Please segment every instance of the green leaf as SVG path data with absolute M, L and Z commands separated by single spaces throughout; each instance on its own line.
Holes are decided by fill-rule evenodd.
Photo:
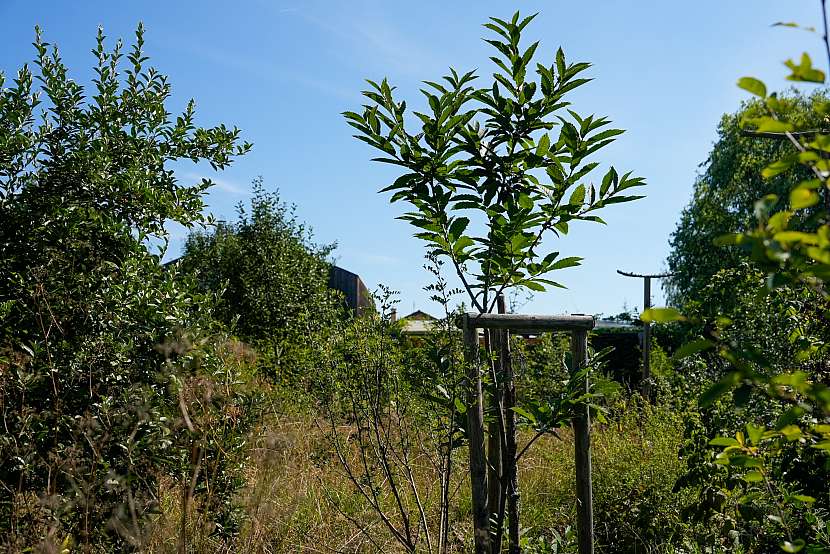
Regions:
M 546 132 L 538 141 L 535 153 L 538 156 L 543 157 L 547 155 L 550 149 L 550 138 Z
M 787 122 L 781 121 L 769 116 L 765 116 L 763 117 L 754 118 L 746 120 L 746 121 L 754 126 L 757 132 L 783 133 L 788 132 L 793 130 L 793 125 Z
M 757 445 L 761 439 L 766 428 L 762 427 L 756 426 L 750 423 L 746 423 L 747 434 L 752 445 Z
M 675 321 L 683 321 L 686 319 L 677 309 L 670 307 L 664 307 L 662 308 L 650 308 L 646 310 L 640 315 L 640 319 L 646 323 L 650 323 L 654 322 L 659 323 L 663 323 Z
M 474 243 L 473 239 L 466 236 L 462 236 L 457 239 L 453 245 L 453 252 L 457 254 L 461 252 L 465 249 L 473 245 Z
M 550 266 L 550 270 L 557 270 L 566 268 L 571 267 L 579 266 L 583 258 L 579 257 L 566 257 L 568 258 L 563 258 L 557 261 Z
M 763 464 L 761 460 L 757 458 L 751 456 L 743 455 L 733 455 L 729 457 L 729 464 L 738 467 L 758 468 L 762 468 Z
M 792 542 L 788 541 L 784 541 L 781 545 L 782 551 L 789 553 L 796 553 L 801 551 L 804 547 L 806 543 L 803 539 L 796 539 Z
M 790 192 L 790 205 L 792 210 L 797 210 L 815 206 L 819 201 L 819 196 L 815 191 L 802 187 L 798 187 Z
M 740 444 L 735 438 L 729 437 L 717 437 L 709 441 L 709 446 L 719 446 L 726 447 L 735 446 L 739 446 Z
M 791 441 L 797 440 L 803 436 L 801 428 L 793 424 L 785 425 L 778 431 L 784 436 L 786 440 Z
M 529 210 L 533 209 L 534 203 L 532 199 L 529 195 L 524 193 L 520 193 L 518 199 L 518 203 L 521 208 Z
M 449 237 L 453 240 L 460 238 L 466 229 L 470 221 L 469 218 L 463 217 L 459 217 L 454 219 L 450 225 L 448 232 Z
M 586 193 L 586 189 L 584 184 L 579 184 L 573 192 L 570 197 L 568 204 L 574 206 L 581 206 L 584 201 Z
M 540 283 L 535 280 L 528 280 L 523 282 L 522 281 L 522 285 L 529 289 L 536 292 L 545 292 L 546 288 Z
M 698 400 L 699 405 L 703 408 L 710 406 L 716 400 L 734 388 L 740 380 L 740 375 L 736 372 L 732 372 L 724 377 L 719 381 L 714 384 L 701 395 Z
M 811 26 L 802 26 L 795 22 L 777 22 L 771 25 L 773 27 L 786 27 L 800 29 L 810 32 L 815 32 L 815 28 Z
M 713 245 L 721 247 L 724 246 L 734 246 L 742 244 L 746 240 L 744 234 L 740 233 L 735 233 L 731 234 L 727 234 L 716 237 L 713 241 Z
M 806 495 L 796 494 L 792 494 L 787 497 L 787 501 L 793 501 L 810 504 L 815 502 L 816 500 L 814 497 Z
M 742 477 L 744 480 L 750 483 L 760 482 L 763 481 L 763 474 L 758 471 L 750 471 L 745 474 Z
M 804 413 L 804 409 L 799 406 L 792 406 L 784 412 L 778 419 L 776 423 L 776 429 L 783 429 L 792 424 L 800 418 Z
M 785 65 L 791 70 L 791 74 L 786 79 L 793 81 L 806 82 L 823 83 L 825 80 L 825 75 L 822 71 L 812 67 L 812 62 L 810 57 L 806 52 L 801 55 L 800 64 L 796 65 L 791 59 L 786 61 Z
M 674 354 L 672 358 L 676 360 L 679 360 L 702 351 L 712 348 L 715 344 L 711 341 L 706 339 L 698 339 L 682 345 Z
M 533 424 L 535 425 L 538 422 L 535 416 L 526 410 L 520 407 L 515 406 L 511 409 L 519 415 L 525 418 Z
M 761 81 L 752 77 L 743 77 L 738 80 L 738 86 L 743 89 L 753 94 L 762 98 L 766 97 L 767 91 L 765 84 Z
M 798 156 L 789 156 L 773 162 L 766 166 L 762 171 L 762 178 L 768 179 L 777 175 L 789 169 L 798 162 Z

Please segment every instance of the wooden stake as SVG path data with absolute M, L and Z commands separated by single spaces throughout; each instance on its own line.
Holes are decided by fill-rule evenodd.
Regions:
M 575 465 L 576 473 L 578 550 L 579 554 L 593 554 L 594 550 L 593 537 L 593 517 L 590 430 L 590 417 L 588 405 L 584 403 L 578 407 L 573 419 L 575 451 Z M 572 332 L 571 341 L 571 347 L 573 366 L 573 371 L 577 372 L 587 366 L 587 331 L 580 330 Z M 587 375 L 584 386 L 587 394 L 589 385 Z
M 534 332 L 545 331 L 571 331 L 571 345 L 574 372 L 587 366 L 587 334 L 595 325 L 594 317 L 583 315 L 556 316 L 500 314 L 481 314 L 470 312 L 463 315 L 458 323 L 463 330 L 468 371 L 468 417 L 475 548 L 476 554 L 485 554 L 491 544 L 488 519 L 487 472 L 484 444 L 483 407 L 478 346 L 477 328 L 515 330 Z M 590 444 L 590 417 L 588 405 L 578 407 L 573 418 L 578 508 L 579 554 L 593 554 L 593 517 Z M 517 484 L 507 494 L 508 499 L 513 498 L 516 502 L 510 510 L 515 517 L 510 517 L 511 525 L 518 525 L 518 489 Z M 518 527 L 509 531 L 511 554 L 518 551 Z M 585 391 L 589 390 L 587 376 L 585 382 Z M 515 475 L 509 475 L 506 479 L 515 480 Z M 512 367 L 507 366 L 506 371 L 512 371 Z M 515 455 L 514 463 L 506 465 L 515 467 Z
M 488 355 L 493 356 L 487 360 L 487 366 L 491 373 L 492 382 L 488 388 L 486 412 L 488 417 L 487 448 L 488 470 L 488 509 L 491 520 L 498 519 L 501 513 L 502 501 L 503 463 L 502 439 L 504 431 L 502 424 L 503 420 L 502 403 L 502 365 L 503 361 L 501 357 L 502 343 L 502 330 L 489 330 L 485 331 L 485 348 Z M 493 529 L 495 543 L 501 543 L 501 528 Z
M 490 554 L 490 542 L 488 500 L 487 470 L 484 441 L 484 422 L 482 385 L 480 371 L 479 349 L 477 328 L 471 324 L 469 316 L 465 314 L 462 321 L 467 369 L 467 405 L 470 470 L 475 550 L 475 554 Z
M 643 381 L 643 393 L 646 399 L 651 399 L 651 374 L 650 370 L 651 326 L 651 322 L 645 322 L 643 333 L 643 347 L 642 349 L 643 363 L 642 377 Z M 651 277 L 644 277 L 644 311 L 651 308 Z

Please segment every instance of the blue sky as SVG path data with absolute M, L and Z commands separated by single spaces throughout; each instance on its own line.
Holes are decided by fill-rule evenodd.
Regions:
M 109 37 L 130 40 L 138 20 L 146 24 L 146 50 L 155 66 L 171 77 L 175 112 L 191 97 L 196 98 L 198 123 L 208 126 L 221 122 L 239 126 L 254 150 L 224 173 L 215 176 L 202 166 L 182 166 L 179 176 L 188 181 L 211 175 L 218 184 L 209 197 L 209 208 L 218 218 L 232 218 L 236 202 L 248 200 L 251 179 L 261 175 L 269 187 L 279 188 L 283 199 L 297 205 L 299 216 L 314 228 L 318 242 L 337 242 L 337 264 L 360 274 L 371 288 L 381 282 L 401 291 L 401 310 L 434 309 L 421 288 L 431 280 L 423 266 L 423 248 L 406 223 L 394 219 L 405 207 L 375 192 L 395 178 L 395 169 L 370 162 L 374 152 L 353 138 L 340 113 L 360 106 L 364 79 L 388 77 L 411 107 L 420 106 L 419 81 L 441 77 L 448 67 L 490 73 L 490 47 L 481 41 L 487 16 L 509 17 L 516 8 L 541 14 L 526 31 L 527 40 L 542 40 L 538 56 L 547 63 L 560 45 L 570 60 L 591 61 L 593 81 L 572 98 L 578 112 L 606 115 L 627 132 L 598 159 L 647 178 L 646 199 L 610 208 L 603 215 L 609 226 L 579 224 L 562 244 L 546 243 L 564 255 L 583 255 L 585 264 L 557 275 L 570 288 L 536 295 L 523 310 L 541 313 L 611 313 L 642 304 L 641 283 L 615 275 L 616 268 L 646 272 L 664 269 L 669 236 L 683 206 L 688 202 L 699 164 L 707 158 L 721 113 L 734 111 L 746 95 L 734 85 L 740 75 L 764 78 L 772 88 L 784 88 L 782 61 L 806 50 L 822 61 L 817 35 L 769 26 L 779 20 L 818 26 L 818 0 L 700 0 L 693 2 L 598 0 L 591 2 L 538 1 L 418 2 L 349 1 L 145 1 L 137 2 L 0 0 L 0 70 L 11 76 L 33 56 L 33 27 L 40 24 L 47 40 L 58 44 L 77 81 L 88 81 L 94 59 L 90 53 L 98 24 Z M 170 256 L 177 254 L 185 235 L 175 229 Z

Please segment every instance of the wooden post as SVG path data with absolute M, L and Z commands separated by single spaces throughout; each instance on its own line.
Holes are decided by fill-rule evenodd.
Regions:
M 651 398 L 651 374 L 650 370 L 651 322 L 645 322 L 643 332 L 643 343 L 642 347 L 643 363 L 642 377 L 643 381 L 643 393 L 646 399 Z M 644 277 L 644 311 L 651 308 L 651 277 Z
M 583 315 L 530 315 L 482 313 L 468 312 L 459 319 L 458 325 L 463 329 L 468 383 L 468 413 L 470 463 L 475 549 L 476 554 L 486 554 L 491 546 L 496 550 L 502 545 L 493 542 L 489 534 L 487 465 L 485 455 L 482 388 L 478 350 L 477 328 L 533 333 L 549 331 L 566 331 L 572 333 L 572 351 L 575 371 L 586 366 L 587 360 L 587 334 L 595 325 L 594 317 Z M 578 407 L 573 418 L 579 522 L 578 526 L 580 554 L 593 554 L 593 531 L 589 412 L 587 405 Z M 518 500 L 518 485 L 515 474 L 504 476 L 508 487 L 506 494 L 510 521 L 509 540 L 511 554 L 519 553 Z M 505 403 L 507 415 L 505 425 L 510 425 L 515 401 L 515 389 L 508 386 Z M 502 344 L 505 373 L 511 374 L 510 355 L 504 348 L 508 343 L 506 337 Z M 505 452 L 512 452 L 512 463 L 503 463 L 503 467 L 515 468 L 515 443 L 511 445 L 505 440 Z M 586 377 L 585 386 L 587 391 L 588 382 Z
M 469 315 L 465 314 L 462 321 L 467 369 L 467 400 L 468 432 L 469 453 L 475 552 L 477 554 L 490 554 L 487 471 L 484 442 L 484 423 L 482 385 L 480 371 L 479 348 L 477 328 L 470 321 Z
M 590 438 L 590 417 L 588 405 L 584 403 L 578 407 L 573 419 L 576 476 L 578 549 L 579 554 L 593 554 L 594 550 L 593 539 L 593 513 Z M 572 331 L 571 342 L 571 347 L 573 366 L 575 372 L 585 367 L 588 361 L 587 350 L 587 331 L 581 330 Z M 584 391 L 588 392 L 588 379 L 586 375 Z
M 505 437 L 503 469 L 504 482 L 502 493 L 506 498 L 501 499 L 507 503 L 506 514 L 508 521 L 508 554 L 520 554 L 520 495 L 518 486 L 516 429 L 514 409 L 517 403 L 515 382 L 510 347 L 510 333 L 508 329 L 495 331 L 502 334 L 500 357 L 502 361 L 502 370 L 504 381 L 504 415 Z M 498 312 L 502 314 L 506 313 L 504 296 L 500 295 L 498 299 Z

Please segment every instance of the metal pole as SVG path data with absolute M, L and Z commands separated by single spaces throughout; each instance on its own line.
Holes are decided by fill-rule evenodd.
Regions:
M 475 552 L 477 554 L 490 554 L 490 544 L 488 498 L 487 472 L 484 441 L 484 429 L 483 396 L 480 369 L 478 331 L 469 321 L 469 317 L 466 313 L 463 318 L 463 330 L 467 371 L 467 403 L 469 453 Z
M 591 462 L 590 431 L 590 419 L 589 408 L 587 404 L 583 404 L 577 407 L 573 420 L 575 452 L 575 460 L 578 519 L 577 525 L 578 537 L 578 554 L 593 554 L 594 550 Z M 572 331 L 571 342 L 573 369 L 576 372 L 587 366 L 588 359 L 587 350 L 587 330 Z M 585 391 L 587 394 L 589 384 L 587 375 L 585 381 Z

